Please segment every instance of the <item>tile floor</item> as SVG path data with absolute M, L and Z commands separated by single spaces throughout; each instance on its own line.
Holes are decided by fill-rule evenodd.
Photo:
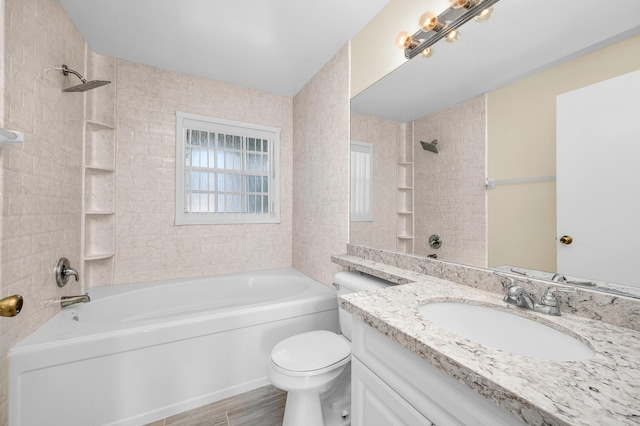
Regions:
M 283 417 L 286 398 L 286 392 L 269 385 L 243 394 L 232 397 L 157 421 L 145 426 L 266 426 L 281 426 Z

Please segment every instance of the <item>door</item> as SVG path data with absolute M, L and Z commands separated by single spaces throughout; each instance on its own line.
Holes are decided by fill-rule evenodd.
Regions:
M 567 275 L 630 285 L 640 286 L 636 267 L 640 250 L 640 70 L 557 96 L 557 198 L 558 272 Z M 573 241 L 569 244 L 562 244 L 561 239 L 564 235 L 572 237 Z

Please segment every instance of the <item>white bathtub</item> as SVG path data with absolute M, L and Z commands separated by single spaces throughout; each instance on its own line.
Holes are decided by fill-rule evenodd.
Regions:
M 273 346 L 282 339 L 297 333 L 317 329 L 338 330 L 336 291 L 292 269 L 277 270 L 160 282 L 131 284 L 89 289 L 91 302 L 67 307 L 22 342 L 10 350 L 10 426 L 140 425 L 269 384 L 266 376 L 268 357 Z

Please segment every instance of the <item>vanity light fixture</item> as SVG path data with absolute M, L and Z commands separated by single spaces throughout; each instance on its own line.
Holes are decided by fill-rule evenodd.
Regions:
M 413 34 L 404 31 L 398 35 L 396 41 L 399 46 L 404 49 L 405 57 L 411 59 L 418 55 L 429 57 L 433 52 L 432 46 L 441 39 L 445 38 L 449 43 L 457 40 L 460 34 L 459 28 L 471 19 L 484 23 L 489 19 L 494 9 L 493 5 L 500 0 L 450 0 L 450 7 L 439 15 L 429 11 L 424 13 L 419 20 L 420 29 Z
M 460 30 L 458 29 L 454 29 L 447 33 L 445 40 L 450 43 L 455 43 L 453 42 L 457 41 L 461 34 Z

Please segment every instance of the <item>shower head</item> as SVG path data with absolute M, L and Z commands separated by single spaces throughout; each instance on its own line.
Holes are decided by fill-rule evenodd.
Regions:
M 438 141 L 434 139 L 433 141 L 429 143 L 429 142 L 420 141 L 420 145 L 421 144 L 423 149 L 437 154 L 438 152 L 436 145 L 437 145 Z
M 91 81 L 87 81 L 81 84 L 67 88 L 62 91 L 66 92 L 82 92 L 105 85 L 111 83 L 110 81 L 93 80 Z
M 64 89 L 62 90 L 65 92 L 83 92 L 89 90 L 111 83 L 110 81 L 94 80 L 88 81 L 84 78 L 76 71 L 69 69 L 64 63 L 60 69 L 65 76 L 71 73 L 77 76 L 82 82 L 81 84 Z

